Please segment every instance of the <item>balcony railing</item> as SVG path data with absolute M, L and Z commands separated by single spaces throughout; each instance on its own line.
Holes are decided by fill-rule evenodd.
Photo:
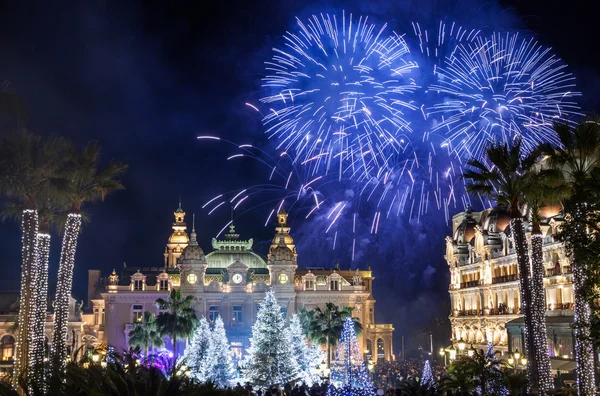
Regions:
M 520 313 L 520 310 L 519 310 L 515 308 L 507 307 L 503 305 L 502 305 L 497 308 L 494 308 L 490 309 L 490 315 L 512 315 Z
M 507 274 L 509 275 L 505 275 L 494 277 L 492 279 L 492 284 L 504 283 L 518 280 L 518 274 Z
M 476 287 L 482 285 L 482 281 L 480 278 L 479 280 L 475 280 L 461 283 L 460 286 L 461 289 L 468 288 Z
M 559 268 L 552 268 L 546 269 L 546 273 L 545 276 L 548 277 L 570 274 L 572 273 L 572 269 L 571 266 L 564 266 L 563 265 L 562 270 Z
M 551 311 L 562 310 L 573 310 L 574 308 L 574 303 L 560 303 L 558 304 L 548 304 L 548 305 L 547 309 Z
M 466 310 L 456 311 L 456 316 L 478 316 L 483 315 L 483 311 L 478 309 L 474 309 L 470 310 Z

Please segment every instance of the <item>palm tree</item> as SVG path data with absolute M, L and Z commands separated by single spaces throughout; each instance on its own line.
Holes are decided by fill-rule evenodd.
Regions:
M 111 162 L 105 168 L 100 168 L 101 149 L 98 143 L 89 143 L 81 152 L 71 147 L 71 152 L 62 173 L 62 178 L 57 181 L 63 188 L 70 207 L 64 229 L 64 233 L 59 265 L 57 286 L 55 300 L 53 348 L 53 367 L 58 370 L 64 366 L 67 353 L 66 339 L 69 309 L 69 299 L 71 295 L 73 274 L 77 241 L 81 226 L 81 208 L 85 203 L 103 200 L 108 194 L 124 188 L 120 181 L 116 179 L 126 169 L 126 165 Z
M 158 316 L 156 320 L 161 336 L 171 336 L 175 361 L 178 357 L 177 344 L 177 338 L 189 338 L 193 333 L 199 321 L 192 306 L 193 300 L 193 296 L 189 295 L 183 298 L 180 289 L 171 291 L 168 300 L 160 298 L 155 301 L 158 307 L 162 312 Z
M 436 383 L 430 383 L 422 384 L 422 378 L 414 377 L 405 380 L 400 384 L 399 388 L 402 396 L 428 396 L 436 394 Z
M 567 123 L 554 125 L 562 147 L 547 149 L 551 165 L 562 172 L 571 190 L 571 197 L 563 202 L 566 214 L 567 224 L 572 224 L 573 233 L 563 233 L 563 236 L 571 247 L 575 305 L 575 348 L 577 367 L 577 383 L 579 395 L 593 395 L 595 390 L 593 345 L 590 337 L 591 329 L 591 310 L 586 291 L 587 287 L 586 281 L 589 264 L 585 261 L 587 243 L 590 239 L 586 226 L 589 208 L 587 192 L 591 185 L 592 189 L 597 191 L 599 186 L 600 160 L 600 118 L 587 118 L 572 129 Z
M 449 367 L 445 377 L 444 376 L 440 382 L 440 390 L 448 390 L 455 391 L 457 395 L 464 394 L 469 395 L 475 389 L 476 385 L 472 379 L 472 372 L 468 365 L 463 363 L 460 359 Z
M 157 324 L 156 317 L 151 311 L 144 311 L 143 323 L 136 323 L 134 329 L 129 334 L 129 344 L 146 352 L 145 356 L 148 364 L 150 363 L 150 356 L 149 351 L 156 347 L 157 348 L 163 347 L 164 343 L 159 330 L 160 330 Z
M 322 345 L 327 345 L 327 364 L 330 368 L 331 358 L 331 351 L 337 344 L 339 339 L 341 338 L 344 322 L 347 318 L 351 318 L 354 324 L 354 328 L 357 335 L 362 334 L 362 326 L 358 318 L 352 317 L 352 307 L 339 307 L 332 303 L 328 302 L 322 310 L 319 306 L 313 310 L 309 311 L 302 309 L 299 312 L 301 319 L 304 324 L 307 335 L 309 339 Z
M 495 352 L 489 347 L 487 352 L 480 350 L 475 350 L 472 356 L 467 357 L 460 363 L 465 364 L 471 374 L 474 383 L 481 390 L 477 394 L 486 395 L 494 395 L 499 394 L 503 384 L 503 375 L 501 371 L 501 362 L 497 357 Z
M 535 356 L 539 380 L 538 394 L 544 394 L 553 387 L 553 382 L 546 335 L 546 323 L 545 316 L 546 308 L 545 291 L 543 283 L 544 271 L 543 244 L 543 236 L 541 230 L 541 222 L 545 216 L 545 210 L 549 207 L 560 206 L 560 202 L 568 195 L 569 189 L 565 187 L 561 173 L 553 169 L 542 169 L 538 170 L 530 170 L 525 176 L 527 180 L 524 193 L 531 224 L 531 263 L 532 275 L 530 279 L 530 285 L 533 313 L 536 317 L 536 323 L 537 331 L 532 340 L 536 344 L 534 352 L 538 354 Z
M 43 141 L 40 137 L 23 130 L 19 130 L 4 137 L 0 142 L 0 192 L 11 199 L 19 200 L 22 205 L 21 222 L 23 235 L 22 240 L 22 270 L 19 321 L 17 336 L 17 350 L 15 362 L 14 386 L 19 386 L 16 379 L 22 376 L 26 379 L 32 364 L 36 364 L 35 359 L 31 363 L 29 359 L 30 349 L 36 338 L 38 321 L 30 319 L 36 316 L 37 309 L 36 305 L 38 300 L 35 295 L 35 291 L 39 282 L 38 275 L 38 257 L 39 207 L 45 203 L 40 198 L 40 192 L 46 191 L 51 180 L 62 161 L 60 153 L 63 141 L 54 137 Z M 41 380 L 36 376 L 35 380 Z
M 511 218 L 510 223 L 511 235 L 515 245 L 519 273 L 521 301 L 525 319 L 525 338 L 527 349 L 530 355 L 528 362 L 529 384 L 532 389 L 540 389 L 536 357 L 543 353 L 547 353 L 547 348 L 543 351 L 536 351 L 536 344 L 533 339 L 537 331 L 535 324 L 539 316 L 533 314 L 532 297 L 530 287 L 529 255 L 522 211 L 525 200 L 525 192 L 527 187 L 528 179 L 525 175 L 532 170 L 540 156 L 540 152 L 537 150 L 525 156 L 521 149 L 521 141 L 517 140 L 510 148 L 508 144 L 494 143 L 487 147 L 486 152 L 487 162 L 489 166 L 474 158 L 468 161 L 463 178 L 471 181 L 467 186 L 467 191 L 481 195 L 487 196 L 494 200 L 500 205 L 509 208 Z
M 32 353 L 31 369 L 36 371 L 35 378 L 41 378 L 43 374 L 43 364 L 46 351 L 45 328 L 48 304 L 48 268 L 51 239 L 50 228 L 58 226 L 60 222 L 61 200 L 60 193 L 53 190 L 49 183 L 44 189 L 39 191 L 36 200 L 39 204 L 38 206 L 39 230 L 36 241 L 38 254 L 36 267 L 37 279 L 36 286 L 33 291 L 35 318 L 34 325 L 32 329 L 32 342 L 30 346 Z M 23 201 L 17 198 L 5 202 L 0 215 L 3 221 L 10 218 L 20 220 L 23 212 L 24 206 Z M 35 386 L 45 389 L 43 383 Z

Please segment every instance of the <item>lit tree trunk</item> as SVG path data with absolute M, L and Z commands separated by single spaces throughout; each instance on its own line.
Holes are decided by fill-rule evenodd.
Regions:
M 535 365 L 537 369 L 535 376 L 538 382 L 538 395 L 547 395 L 547 391 L 553 388 L 553 382 L 551 374 L 551 367 L 548 353 L 547 334 L 545 317 L 546 307 L 545 291 L 543 283 L 544 271 L 542 243 L 542 236 L 539 224 L 534 224 L 531 239 L 532 254 L 531 258 L 532 268 L 532 272 L 530 280 L 530 288 L 532 300 L 532 308 L 533 326 L 536 332 L 532 333 L 534 348 L 533 353 L 530 353 L 530 359 L 536 359 Z
M 537 390 L 537 379 L 536 375 L 537 371 L 535 359 L 530 358 L 535 350 L 532 336 L 537 332 L 533 327 L 532 304 L 530 288 L 529 273 L 529 260 L 528 249 L 523 220 L 520 212 L 518 208 L 512 208 L 510 224 L 511 232 L 515 247 L 519 272 L 521 303 L 524 315 L 525 329 L 525 341 L 526 353 L 529 357 L 527 361 L 528 368 L 527 372 L 528 376 L 528 381 L 530 390 Z
M 77 242 L 81 226 L 81 215 L 78 213 L 69 213 L 66 221 L 59 265 L 57 287 L 54 308 L 54 325 L 53 348 L 53 362 L 54 370 L 62 370 L 65 366 L 65 361 L 67 354 L 67 348 L 66 344 L 68 328 L 69 304 L 72 288 L 72 282 Z
M 33 340 L 32 332 L 33 328 L 33 318 L 35 314 L 35 300 L 33 294 L 35 287 L 36 279 L 37 249 L 37 237 L 39 225 L 38 214 L 37 210 L 31 209 L 24 209 L 22 215 L 22 270 L 20 302 L 16 348 L 16 356 L 14 369 L 13 382 L 14 386 L 19 388 L 19 378 L 23 376 L 27 379 L 29 364 L 31 357 L 31 344 Z
M 32 360 L 30 363 L 31 369 L 29 375 L 30 384 L 45 392 L 44 369 L 45 347 L 45 327 L 47 311 L 48 268 L 51 238 L 48 229 L 48 223 L 41 222 L 37 239 L 37 249 L 38 253 L 37 262 L 37 280 L 33 292 L 33 296 L 35 300 L 35 313 L 33 321 L 33 336 L 34 342 L 30 345 Z
M 590 396 L 595 394 L 594 357 L 593 344 L 590 336 L 591 330 L 591 310 L 585 294 L 587 265 L 583 260 L 577 261 L 578 250 L 584 246 L 588 236 L 584 222 L 586 215 L 586 204 L 577 204 L 576 209 L 574 227 L 575 228 L 574 237 L 576 243 L 572 243 L 573 249 L 573 260 L 572 265 L 575 303 L 574 312 L 575 355 L 576 359 L 577 387 L 579 396 Z

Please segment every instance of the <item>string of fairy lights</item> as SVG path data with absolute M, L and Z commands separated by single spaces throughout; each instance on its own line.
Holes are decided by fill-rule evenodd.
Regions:
M 578 262 L 576 252 L 574 252 L 573 269 L 573 281 L 575 302 L 574 313 L 574 323 L 578 325 L 574 328 L 575 342 L 575 355 L 577 367 L 577 386 L 579 394 L 589 395 L 593 395 L 595 391 L 594 366 L 594 357 L 593 346 L 590 340 L 584 335 L 590 335 L 591 312 L 590 307 L 581 292 L 586 282 L 586 273 L 583 262 Z M 576 237 L 582 238 L 586 238 L 586 232 L 584 224 L 576 221 L 574 225 Z M 584 219 L 585 215 L 585 204 L 579 204 L 576 208 L 576 212 L 575 219 Z
M 28 368 L 28 363 L 32 358 L 32 352 L 30 347 L 31 339 L 30 335 L 35 317 L 35 310 L 33 309 L 34 300 L 32 297 L 33 288 L 30 286 L 35 284 L 36 278 L 37 248 L 36 248 L 39 225 L 38 210 L 26 209 L 22 213 L 22 270 L 20 302 L 17 337 L 16 344 L 16 355 L 13 379 L 13 384 L 18 387 L 19 375 L 27 373 Z
M 543 247 L 543 238 L 541 234 L 534 232 L 531 236 L 531 252 L 532 275 L 530 278 L 530 291 L 532 299 L 532 312 L 533 328 L 537 330 L 532 334 L 535 353 L 529 356 L 529 360 L 535 359 L 535 366 L 537 370 L 538 394 L 543 395 L 550 389 L 553 388 L 553 380 L 551 376 L 551 371 L 550 360 L 548 354 L 548 349 L 546 325 L 545 317 L 546 307 L 545 291 L 543 283 L 543 277 L 544 267 L 542 245 Z
M 359 347 L 357 340 L 353 321 L 348 317 L 344 323 L 341 337 L 336 352 L 336 359 L 331 371 L 331 382 L 332 386 L 328 387 L 327 396 L 344 396 L 350 394 L 357 396 L 374 396 L 372 383 L 369 378 L 365 368 L 363 356 Z
M 53 360 L 56 369 L 62 369 L 65 367 L 67 355 L 67 348 L 66 344 L 68 332 L 68 327 L 69 303 L 72 284 L 73 273 L 77 240 L 81 226 L 81 215 L 77 213 L 69 213 L 66 221 L 60 260 L 54 310 Z
M 510 228 L 512 237 L 515 244 L 515 249 L 519 271 L 521 306 L 525 318 L 524 335 L 524 343 L 526 354 L 530 356 L 531 350 L 530 343 L 531 341 L 528 326 L 531 322 L 530 307 L 527 302 L 530 295 L 529 290 L 529 261 L 528 252 L 526 247 L 519 246 L 517 241 L 525 239 L 525 232 L 524 223 L 522 218 L 512 218 L 510 221 Z M 527 361 L 527 367 L 528 385 L 533 384 L 535 365 L 534 359 L 529 358 Z
M 35 304 L 34 309 L 32 343 L 30 344 L 31 356 L 29 363 L 29 374 L 28 378 L 32 387 L 34 386 L 44 392 L 46 391 L 46 386 L 44 378 L 45 342 L 45 328 L 47 309 L 48 268 L 49 255 L 50 251 L 50 243 L 51 239 L 50 234 L 40 232 L 37 236 L 37 281 L 33 293 Z

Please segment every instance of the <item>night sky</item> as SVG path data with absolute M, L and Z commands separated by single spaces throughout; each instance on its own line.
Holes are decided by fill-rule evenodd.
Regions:
M 374 22 L 388 22 L 395 32 L 408 31 L 412 19 L 431 23 L 444 17 L 474 28 L 483 27 L 501 30 L 523 30 L 534 34 L 570 65 L 584 98 L 579 101 L 586 113 L 597 111 L 600 62 L 596 53 L 600 43 L 595 16 L 581 1 L 535 0 L 488 2 L 463 1 L 455 2 L 417 0 L 395 1 L 311 1 L 213 2 L 153 1 L 138 2 L 100 0 L 45 2 L 13 1 L 0 4 L 0 81 L 5 79 L 24 97 L 30 116 L 29 129 L 42 135 L 61 134 L 80 144 L 96 139 L 104 146 L 104 157 L 130 164 L 123 181 L 127 189 L 108 198 L 104 203 L 90 206 L 91 222 L 85 225 L 79 242 L 75 273 L 74 295 L 80 300 L 86 297 L 88 269 L 101 269 L 106 274 L 115 267 L 164 265 L 162 255 L 180 194 L 190 223 L 194 211 L 200 245 L 209 252 L 211 239 L 231 216 L 226 209 L 211 215 L 200 207 L 217 194 L 265 182 L 268 175 L 266 168 L 252 161 L 225 161 L 237 151 L 222 143 L 196 141 L 196 135 L 216 135 L 240 143 L 251 143 L 268 148 L 258 116 L 243 103 L 256 103 L 261 95 L 260 79 L 272 49 L 293 24 L 295 16 L 306 17 L 315 12 L 350 12 L 370 15 Z M 444 237 L 451 233 L 441 213 L 432 212 L 418 223 L 399 217 L 384 223 L 376 236 L 365 235 L 357 262 L 351 263 L 345 244 L 332 251 L 330 236 L 325 236 L 320 227 L 291 212 L 292 233 L 298 242 L 299 266 L 331 267 L 339 262 L 341 269 L 371 266 L 374 271 L 378 323 L 393 323 L 396 328 L 396 348 L 402 334 L 409 336 L 414 328 L 425 326 L 434 317 L 448 315 L 448 272 L 444 258 Z M 0 263 L 4 268 L 0 288 L 17 290 L 20 276 L 20 235 L 17 223 L 0 224 Z M 275 224 L 264 225 L 268 207 L 248 205 L 235 223 L 242 238 L 254 237 L 257 252 L 264 255 Z M 49 278 L 55 283 L 60 239 L 55 236 Z

